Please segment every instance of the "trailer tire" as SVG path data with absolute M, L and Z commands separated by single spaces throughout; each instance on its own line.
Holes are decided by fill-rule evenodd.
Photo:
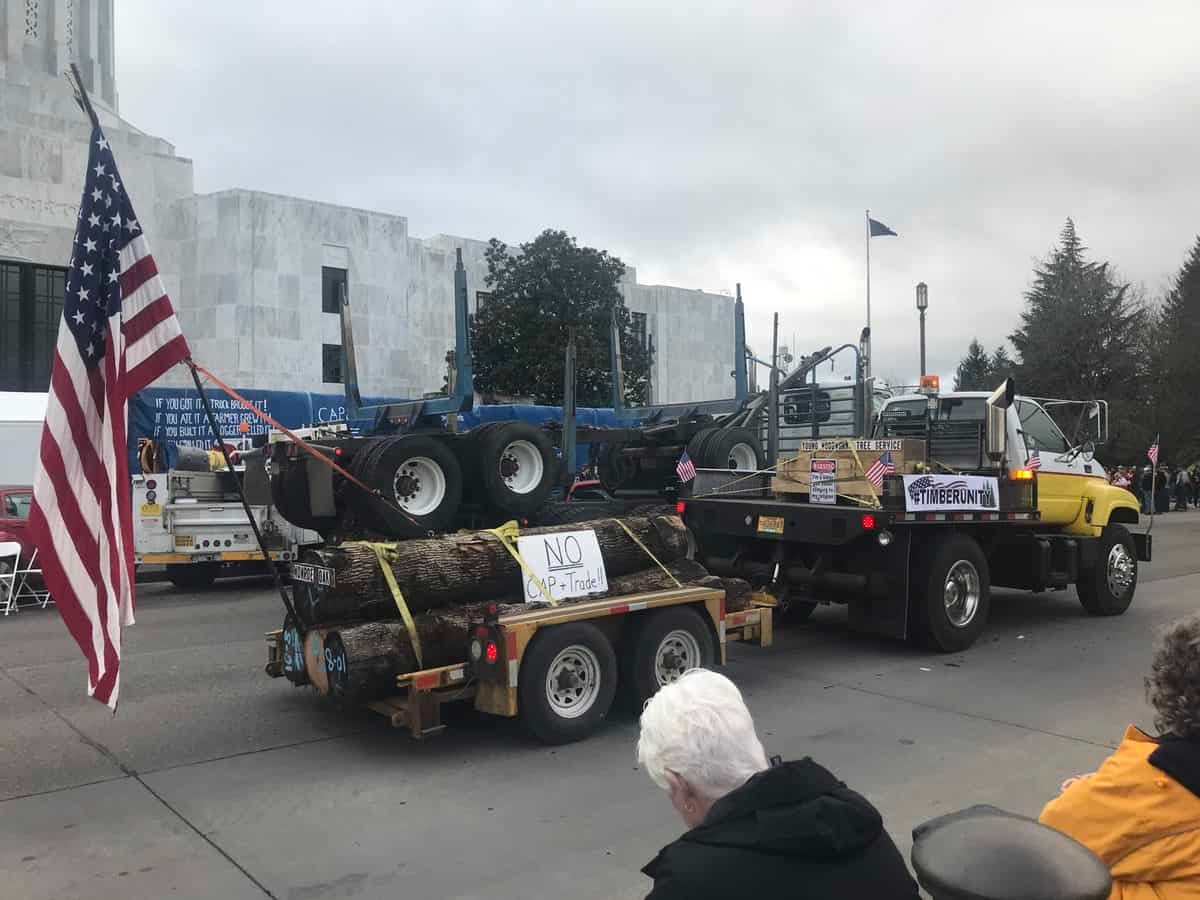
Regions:
M 646 703 L 663 686 L 677 680 L 686 670 L 713 666 L 716 656 L 715 640 L 703 617 L 694 609 L 684 606 L 674 606 L 639 616 L 628 651 L 623 655 L 622 680 L 627 687 L 635 709 L 640 712 Z
M 215 581 L 219 570 L 219 563 L 211 562 L 202 563 L 170 564 L 166 565 L 166 575 L 176 588 L 186 590 L 195 590 L 211 587 Z
M 759 437 L 750 429 L 739 427 L 720 429 L 706 442 L 702 450 L 704 466 L 709 468 L 748 472 L 761 470 L 763 466 L 763 453 Z
M 476 442 L 474 462 L 478 467 L 485 502 L 494 509 L 511 516 L 528 516 L 544 505 L 556 480 L 557 464 L 552 441 L 545 431 L 527 422 L 513 421 L 485 431 Z
M 1113 616 L 1123 614 L 1131 603 L 1136 589 L 1138 570 L 1136 550 L 1132 537 L 1127 528 L 1119 524 L 1110 524 L 1104 528 L 1100 541 L 1096 567 L 1080 572 L 1076 583 L 1077 593 L 1081 604 L 1088 614 L 1095 616 Z
M 367 497 L 364 505 L 383 533 L 400 537 L 413 537 L 444 530 L 450 526 L 458 510 L 462 492 L 462 473 L 455 456 L 443 442 L 433 437 L 421 435 L 406 435 L 388 439 L 377 449 L 369 465 L 367 483 L 391 501 L 385 504 L 375 497 Z M 403 509 L 403 513 L 394 508 L 392 504 Z
M 918 560 L 910 588 L 910 634 L 919 645 L 938 652 L 950 653 L 965 650 L 977 640 L 986 626 L 990 605 L 990 576 L 986 558 L 977 542 L 967 535 L 956 533 L 945 536 L 930 547 L 924 559 Z
M 689 457 L 696 466 L 703 466 L 705 447 L 713 435 L 719 432 L 718 428 L 710 426 L 697 431 L 687 443 L 686 448 Z
M 518 690 L 521 720 L 531 734 L 544 743 L 557 745 L 577 741 L 589 736 L 599 727 L 607 716 L 616 694 L 618 669 L 614 648 L 599 628 L 587 622 L 571 622 L 539 629 L 522 658 Z

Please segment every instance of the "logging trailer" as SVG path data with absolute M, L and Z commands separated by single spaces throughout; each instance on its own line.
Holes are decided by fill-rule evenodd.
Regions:
M 637 709 L 660 688 L 691 668 L 726 663 L 728 642 L 747 642 L 766 647 L 772 645 L 772 598 L 755 595 L 745 611 L 726 612 L 724 592 L 715 588 L 688 586 L 674 589 L 591 600 L 566 601 L 499 616 L 494 609 L 471 629 L 461 663 L 397 674 L 393 696 L 365 703 L 368 708 L 387 717 L 393 727 L 407 729 L 414 738 L 422 739 L 442 733 L 441 705 L 469 699 L 480 712 L 521 720 L 534 736 L 550 745 L 572 742 L 588 737 L 604 722 L 620 686 Z M 315 628 L 304 634 L 290 628 L 267 632 L 267 674 L 336 695 L 336 681 L 345 671 L 344 649 L 324 644 L 325 629 Z

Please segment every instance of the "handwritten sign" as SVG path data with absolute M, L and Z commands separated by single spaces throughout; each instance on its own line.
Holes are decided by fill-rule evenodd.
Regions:
M 518 551 L 536 578 L 540 580 L 554 600 L 576 597 L 607 591 L 608 583 L 604 562 L 595 533 L 592 529 L 537 535 L 524 535 L 517 538 Z M 523 573 L 524 595 L 527 603 L 546 602 L 542 592 L 528 573 Z

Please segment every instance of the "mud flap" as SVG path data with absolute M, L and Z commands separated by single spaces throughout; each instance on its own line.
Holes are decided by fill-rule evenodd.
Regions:
M 1134 541 L 1135 545 L 1137 559 L 1142 562 L 1152 562 L 1152 535 L 1149 533 L 1132 533 L 1132 537 Z
M 315 517 L 333 517 L 337 514 L 334 499 L 332 471 L 327 465 L 321 464 L 316 460 L 308 459 L 305 461 L 309 499 L 310 514 Z
M 849 625 L 856 630 L 888 637 L 903 639 L 907 637 L 910 556 L 911 552 L 911 529 L 901 529 L 893 533 L 892 543 L 886 548 L 876 545 L 874 563 L 865 595 L 854 597 L 849 604 Z

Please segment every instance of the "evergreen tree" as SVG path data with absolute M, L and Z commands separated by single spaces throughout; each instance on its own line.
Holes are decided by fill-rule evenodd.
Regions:
M 991 381 L 998 383 L 1003 379 L 1015 373 L 1016 365 L 1009 355 L 1005 347 L 1001 344 L 996 349 L 990 360 L 989 376 Z M 989 384 L 989 387 L 995 387 L 997 384 Z
M 604 251 L 580 245 L 564 231 L 547 230 L 512 254 L 504 243 L 492 238 L 486 253 L 490 294 L 472 321 L 472 351 L 476 383 L 479 390 L 532 397 L 539 403 L 558 405 L 563 401 L 564 354 L 570 331 L 574 329 L 577 349 L 576 392 L 578 406 L 607 406 L 611 404 L 610 318 L 616 314 L 621 337 L 625 401 L 632 404 L 644 403 L 649 365 L 649 350 L 632 334 L 632 320 L 617 284 L 626 269 L 622 261 Z
M 1069 217 L 1060 235 L 1060 243 L 1035 270 L 1033 284 L 1026 293 L 1020 326 L 1010 337 L 1018 359 L 1019 390 L 1025 394 L 1075 399 L 1104 399 L 1110 401 L 1110 435 L 1116 457 L 1132 455 L 1145 436 L 1139 421 L 1143 405 L 1144 358 L 1140 356 L 1146 313 L 1127 283 L 1121 283 L 1107 262 L 1090 261 Z
M 960 362 L 956 372 L 955 383 L 955 390 L 960 391 L 984 390 L 990 388 L 991 372 L 992 368 L 991 361 L 983 346 L 977 339 L 973 338 L 969 345 L 967 354 Z
M 1161 430 L 1164 456 L 1179 464 L 1190 464 L 1200 457 L 1200 430 L 1197 426 L 1194 393 L 1200 385 L 1200 238 L 1198 236 L 1163 303 L 1157 324 L 1158 350 L 1157 362 L 1159 391 L 1155 397 L 1155 426 Z

